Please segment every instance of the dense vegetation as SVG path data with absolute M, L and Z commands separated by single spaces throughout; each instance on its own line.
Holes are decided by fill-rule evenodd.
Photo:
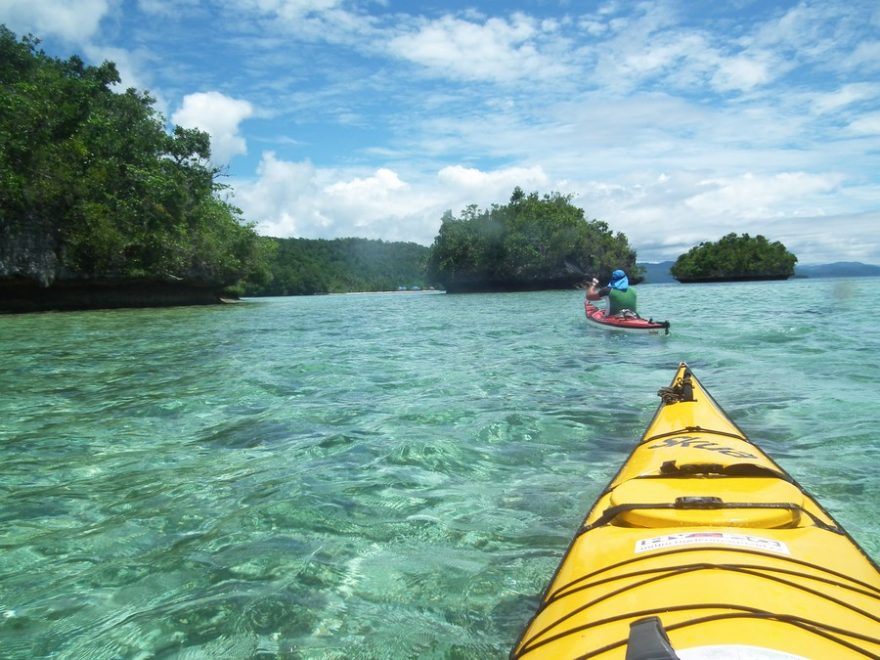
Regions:
M 670 270 L 672 276 L 683 282 L 776 279 L 785 279 L 793 275 L 797 257 L 788 251 L 783 244 L 778 241 L 771 243 L 762 235 L 751 237 L 747 234 L 738 235 L 731 233 L 716 242 L 704 242 L 679 257 Z
M 641 272 L 636 266 L 636 256 L 622 233 L 612 234 L 606 223 L 596 220 L 586 221 L 583 210 L 571 204 L 571 197 L 555 193 L 540 197 L 536 191 L 527 195 L 517 186 L 508 205 L 493 205 L 490 209 L 481 210 L 475 205 L 468 206 L 457 219 L 448 211 L 443 215 L 441 227 L 431 249 L 427 269 L 427 281 L 449 291 L 512 290 L 568 287 L 594 275 L 605 281 L 616 267 L 625 269 L 636 282 Z
M 19 39 L 4 26 L 0 26 L 0 243 L 5 244 L 0 259 L 0 281 L 34 280 L 47 287 L 58 277 L 80 281 L 123 281 L 180 282 L 206 286 L 229 287 L 248 277 L 265 278 L 271 245 L 240 220 L 240 211 L 218 197 L 222 187 L 217 182 L 218 171 L 207 166 L 211 146 L 205 132 L 177 127 L 169 134 L 149 95 L 133 89 L 118 94 L 111 88 L 121 80 L 113 63 L 87 67 L 76 55 L 65 61 L 47 56 L 32 36 Z M 35 244 L 50 256 L 51 272 L 39 274 L 31 263 Z
M 285 295 L 412 288 L 437 285 L 450 291 L 565 287 L 595 275 L 605 280 L 614 268 L 625 268 L 636 282 L 641 274 L 624 234 L 612 234 L 605 222 L 588 221 L 568 196 L 528 194 L 516 187 L 508 205 L 482 210 L 471 204 L 457 219 L 448 211 L 432 247 L 352 238 L 331 240 L 261 238 L 241 217 L 241 212 L 223 199 L 218 170 L 209 166 L 210 142 L 207 133 L 177 126 L 168 131 L 149 94 L 132 89 L 119 93 L 114 87 L 121 81 L 113 63 L 87 67 L 78 56 L 63 60 L 46 55 L 32 36 L 19 39 L 4 26 L 0 30 L 0 292 L 56 288 L 61 282 L 78 286 L 142 283 L 205 287 L 255 295 Z
M 247 295 L 295 295 L 360 291 L 383 291 L 424 286 L 424 274 L 428 248 L 414 243 L 394 242 L 353 238 L 331 240 L 290 238 L 286 239 L 272 239 L 278 245 L 269 267 L 272 276 L 269 281 L 251 285 L 246 290 Z

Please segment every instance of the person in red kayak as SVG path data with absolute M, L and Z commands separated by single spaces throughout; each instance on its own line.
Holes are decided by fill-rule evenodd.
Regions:
M 629 312 L 637 316 L 637 295 L 634 288 L 629 286 L 628 278 L 624 270 L 614 270 L 607 286 L 599 288 L 599 280 L 593 277 L 591 285 L 586 293 L 586 298 L 591 301 L 597 301 L 604 297 L 608 297 L 608 306 L 605 312 L 606 316 L 625 315 Z

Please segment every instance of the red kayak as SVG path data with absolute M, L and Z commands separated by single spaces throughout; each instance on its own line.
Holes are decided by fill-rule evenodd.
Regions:
M 669 334 L 670 325 L 668 321 L 658 322 L 651 319 L 645 319 L 631 312 L 612 316 L 607 316 L 604 310 L 597 307 L 589 301 L 584 301 L 586 320 L 607 328 L 647 334 Z

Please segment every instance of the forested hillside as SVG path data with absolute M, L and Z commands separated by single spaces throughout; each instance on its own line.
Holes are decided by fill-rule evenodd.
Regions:
M 64 61 L 44 54 L 30 36 L 20 39 L 0 25 L 0 294 L 0 299 L 39 297 L 41 289 L 118 285 L 127 288 L 131 283 L 223 289 L 234 286 L 246 278 L 264 278 L 269 245 L 242 221 L 239 210 L 224 201 L 216 177 L 218 171 L 207 166 L 211 143 L 206 132 L 176 127 L 169 134 L 149 95 L 131 88 L 119 94 L 113 87 L 120 79 L 112 62 L 87 67 L 76 55 Z
M 271 279 L 267 282 L 250 285 L 246 291 L 247 295 L 255 296 L 278 295 L 301 295 L 358 291 L 387 291 L 402 288 L 425 287 L 425 263 L 430 248 L 413 243 L 350 238 L 329 240 L 317 239 L 287 238 L 283 239 L 270 239 L 277 245 L 270 265 Z

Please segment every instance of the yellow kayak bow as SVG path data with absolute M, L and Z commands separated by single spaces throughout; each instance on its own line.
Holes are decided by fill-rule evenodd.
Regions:
M 511 653 L 511 658 L 625 658 L 629 660 L 763 659 L 776 660 L 880 657 L 880 570 L 850 536 L 798 483 L 745 436 L 683 362 L 669 387 L 659 390 L 663 401 L 637 446 L 594 504 L 570 544 L 535 613 Z

